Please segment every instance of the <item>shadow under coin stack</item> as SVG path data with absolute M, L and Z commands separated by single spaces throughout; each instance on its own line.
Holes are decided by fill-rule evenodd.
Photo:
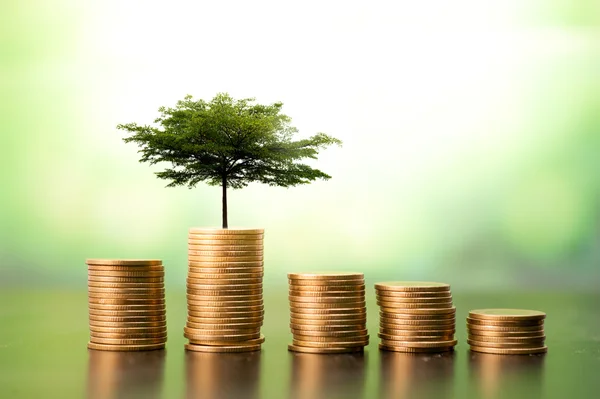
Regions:
M 547 315 L 543 312 L 533 310 L 511 309 L 483 309 L 470 311 L 467 319 L 468 341 L 471 351 L 495 354 L 534 354 L 547 352 L 547 346 L 545 346 L 544 320 Z
M 289 296 L 291 315 L 291 322 L 290 326 L 293 337 L 293 344 L 288 346 L 289 350 L 298 352 L 323 354 L 330 353 L 362 352 L 369 341 L 369 337 L 366 326 L 366 310 L 364 277 L 363 273 L 289 273 Z
M 441 352 L 453 350 L 457 342 L 454 338 L 456 309 L 453 304 L 449 285 L 444 283 L 428 282 L 400 281 L 402 282 L 388 282 L 375 284 L 377 303 L 380 307 L 380 331 L 378 335 L 381 339 L 379 348 L 383 350 L 414 353 L 427 352 Z
M 260 350 L 265 339 L 260 332 L 264 317 L 263 294 L 263 243 L 264 229 L 212 229 L 190 228 L 188 238 L 189 249 L 188 254 L 187 302 L 188 314 L 184 335 L 190 342 L 184 346 L 188 350 L 202 352 L 246 352 Z
M 98 350 L 121 351 L 134 351 L 164 349 L 167 339 L 166 315 L 164 293 L 164 268 L 161 260 L 124 260 L 88 259 L 88 295 L 90 338 L 88 348 Z

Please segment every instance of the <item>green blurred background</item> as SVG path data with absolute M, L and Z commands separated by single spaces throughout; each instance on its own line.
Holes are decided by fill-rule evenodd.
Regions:
M 281 101 L 303 136 L 322 131 L 344 140 L 344 147 L 325 150 L 315 164 L 334 179 L 288 190 L 257 185 L 230 193 L 230 225 L 265 228 L 265 283 L 285 286 L 287 271 L 357 270 L 374 280 L 419 279 L 449 281 L 455 291 L 527 288 L 596 290 L 600 282 L 600 3 L 594 0 L 460 1 L 447 2 L 303 1 L 293 5 L 276 1 L 231 2 L 34 0 L 27 2 L 2 2 L 0 15 L 0 286 L 43 285 L 85 287 L 85 257 L 161 258 L 165 261 L 168 286 L 185 285 L 187 228 L 194 226 L 219 226 L 221 192 L 215 187 L 166 189 L 148 165 L 138 163 L 137 147 L 123 143 L 117 123 L 152 123 L 160 105 L 170 106 L 187 94 L 208 100 L 221 91 L 236 97 L 255 97 L 262 103 Z

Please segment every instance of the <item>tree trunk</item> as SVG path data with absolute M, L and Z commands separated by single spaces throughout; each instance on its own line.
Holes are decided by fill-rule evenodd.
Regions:
M 227 181 L 226 177 L 223 177 L 222 180 L 222 228 L 227 229 L 228 227 L 227 203 Z

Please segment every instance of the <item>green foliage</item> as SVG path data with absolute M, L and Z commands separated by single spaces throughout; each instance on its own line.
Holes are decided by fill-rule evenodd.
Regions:
M 288 187 L 309 183 L 317 179 L 329 179 L 330 175 L 297 161 L 308 158 L 317 159 L 318 151 L 332 144 L 341 145 L 341 141 L 320 132 L 308 139 L 293 141 L 297 129 L 291 125 L 291 118 L 281 113 L 282 103 L 267 105 L 256 104 L 252 98 L 236 100 L 225 93 L 219 93 L 209 102 L 194 100 L 188 95 L 173 108 L 159 107 L 160 116 L 154 121 L 157 126 L 139 125 L 135 123 L 121 124 L 116 127 L 131 134 L 123 140 L 138 144 L 142 156 L 140 161 L 152 164 L 164 162 L 170 163 L 171 167 L 156 173 L 159 178 L 169 180 L 169 187 L 185 185 L 191 188 L 201 182 L 226 187 L 239 188 L 247 186 L 251 182 L 258 182 L 274 186 Z

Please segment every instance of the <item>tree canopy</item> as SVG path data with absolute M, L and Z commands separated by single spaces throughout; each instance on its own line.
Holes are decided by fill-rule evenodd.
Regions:
M 297 131 L 291 124 L 291 118 L 281 112 L 283 104 L 279 102 L 268 105 L 256 104 L 253 98 L 236 100 L 225 93 L 219 93 L 209 102 L 194 99 L 189 94 L 173 108 L 159 107 L 160 116 L 154 121 L 155 126 L 139 125 L 135 123 L 119 124 L 117 128 L 131 133 L 124 141 L 137 143 L 142 155 L 139 161 L 154 164 L 165 162 L 170 163 L 171 167 L 156 173 L 157 177 L 170 181 L 167 187 L 182 186 L 194 187 L 201 182 L 222 187 L 223 199 L 223 228 L 227 228 L 227 188 L 243 188 L 251 182 L 258 182 L 274 186 L 288 187 L 309 183 L 317 179 L 327 180 L 332 176 L 298 161 L 309 158 L 317 159 L 318 151 L 333 144 L 341 145 L 341 141 L 320 132 L 307 139 L 292 140 Z

